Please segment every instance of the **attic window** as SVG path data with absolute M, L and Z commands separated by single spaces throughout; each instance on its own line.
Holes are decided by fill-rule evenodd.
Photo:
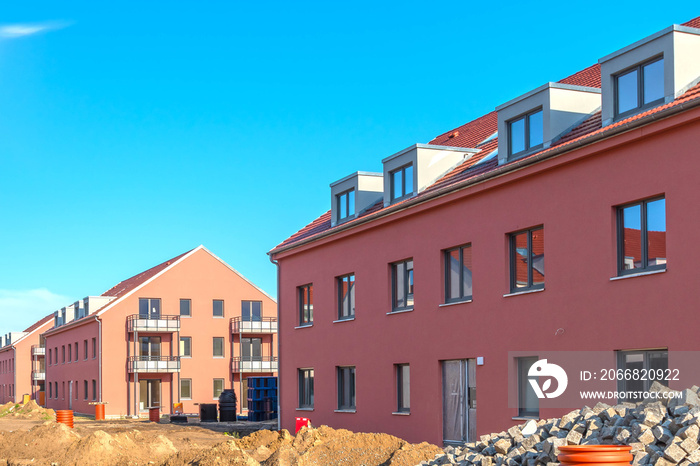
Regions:
M 516 155 L 543 144 L 543 110 L 540 108 L 512 120 L 508 124 L 509 155 Z
M 664 61 L 662 57 L 636 66 L 621 73 L 615 77 L 615 101 L 616 107 L 615 112 L 616 116 L 625 116 L 631 114 L 640 109 L 653 106 L 662 102 L 664 98 Z
M 355 189 L 349 190 L 336 196 L 337 202 L 337 210 L 338 222 L 349 217 L 355 213 Z
M 408 197 L 413 194 L 413 165 L 406 165 L 390 173 L 391 185 L 391 202 Z

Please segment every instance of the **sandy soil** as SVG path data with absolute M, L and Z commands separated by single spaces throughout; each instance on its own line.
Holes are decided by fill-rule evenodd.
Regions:
M 286 431 L 262 430 L 251 433 L 251 430 L 275 428 L 276 421 L 261 423 L 205 423 L 197 425 L 184 424 L 154 423 L 143 420 L 95 421 L 90 418 L 75 417 L 74 430 L 55 422 L 53 411 L 44 409 L 31 402 L 26 405 L 0 405 L 0 466 L 36 464 L 41 465 L 130 465 L 156 464 L 174 466 L 187 465 L 289 465 L 293 466 L 322 465 L 378 465 L 411 466 L 433 458 L 442 449 L 426 443 L 413 445 L 387 434 L 356 433 L 324 426 L 317 428 L 303 428 L 296 437 Z

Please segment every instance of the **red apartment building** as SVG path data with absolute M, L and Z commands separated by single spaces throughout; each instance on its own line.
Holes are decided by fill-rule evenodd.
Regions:
M 100 296 L 89 296 L 55 312 L 46 331 L 42 334 L 45 357 L 45 405 L 54 409 L 71 409 L 78 413 L 94 414 L 93 402 L 106 402 L 105 411 L 108 418 L 145 415 L 150 407 L 160 407 L 163 413 L 172 413 L 174 403 L 182 403 L 185 414 L 199 412 L 195 403 L 214 403 L 224 388 L 234 388 L 239 399 L 239 412 L 246 411 L 247 377 L 252 376 L 271 376 L 277 373 L 276 337 L 277 329 L 277 308 L 274 300 L 203 246 L 194 249 L 121 282 Z M 26 378 L 30 363 L 16 364 L 18 378 Z M 22 391 L 13 390 L 10 396 L 12 400 L 21 400 Z
M 534 396 L 526 377 L 539 351 L 602 351 L 622 369 L 674 367 L 670 351 L 698 350 L 696 334 L 695 263 L 700 260 L 698 204 L 700 157 L 700 17 L 682 25 L 674 25 L 600 59 L 598 63 L 557 82 L 549 82 L 464 125 L 383 159 L 382 173 L 358 172 L 331 184 L 331 209 L 273 249 L 269 256 L 278 263 L 280 319 L 280 415 L 283 428 L 292 429 L 295 416 L 310 417 L 312 424 L 391 433 L 409 441 L 460 442 L 528 420 L 558 416 L 571 409 L 549 407 Z M 619 389 L 648 388 L 649 383 L 621 382 Z
M 0 351 L 0 404 L 21 400 L 25 394 L 43 404 L 44 400 L 41 394 L 44 390 L 45 382 L 45 350 L 41 333 L 52 327 L 53 323 L 53 315 L 49 315 L 34 324 L 22 332 L 11 332 L 5 335 Z

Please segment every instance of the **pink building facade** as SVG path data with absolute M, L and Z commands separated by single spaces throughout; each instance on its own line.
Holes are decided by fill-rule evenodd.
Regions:
M 276 334 L 276 304 L 274 300 L 205 248 L 201 246 L 122 282 L 100 296 L 90 296 L 56 312 L 52 328 L 44 333 L 46 352 L 46 406 L 55 409 L 71 409 L 79 413 L 94 414 L 94 403 L 103 402 L 107 418 L 145 415 L 150 408 L 159 407 L 164 414 L 172 414 L 180 403 L 184 413 L 198 413 L 197 403 L 214 403 L 223 389 L 234 389 L 239 400 L 239 413 L 245 413 L 248 376 L 277 375 Z
M 51 328 L 53 321 L 52 316 L 47 316 L 21 332 L 12 332 L 0 338 L 2 342 L 0 349 L 0 404 L 22 401 L 26 395 L 40 403 L 44 403 L 45 371 L 45 350 L 41 333 Z
M 384 173 L 359 172 L 330 185 L 332 209 L 269 252 L 279 266 L 281 427 L 293 429 L 295 417 L 309 417 L 313 424 L 393 434 L 412 442 L 427 441 L 437 444 L 470 441 L 528 419 L 553 418 L 571 410 L 535 398 L 527 382 L 528 371 L 545 352 L 592 351 L 608 354 L 614 369 L 674 367 L 674 352 L 699 350 L 695 330 L 694 263 L 700 259 L 696 238 L 700 223 L 697 209 L 700 133 L 700 69 L 694 63 L 700 50 L 700 19 L 672 27 L 601 59 L 599 63 L 556 83 L 550 83 L 498 107 L 496 111 L 383 160 Z M 605 385 L 624 392 L 649 387 L 649 382 Z M 645 76 L 643 89 L 628 90 L 630 73 Z M 671 72 L 682 64 L 694 69 L 688 75 Z M 686 40 L 692 54 L 673 48 Z M 685 382 L 669 381 L 671 388 L 685 388 Z

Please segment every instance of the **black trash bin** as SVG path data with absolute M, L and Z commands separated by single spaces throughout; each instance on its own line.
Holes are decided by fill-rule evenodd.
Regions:
M 224 389 L 219 398 L 219 422 L 236 422 L 237 398 L 234 389 Z
M 201 402 L 199 406 L 200 410 L 200 422 L 217 422 L 217 405 L 214 403 L 210 403 L 205 404 Z

